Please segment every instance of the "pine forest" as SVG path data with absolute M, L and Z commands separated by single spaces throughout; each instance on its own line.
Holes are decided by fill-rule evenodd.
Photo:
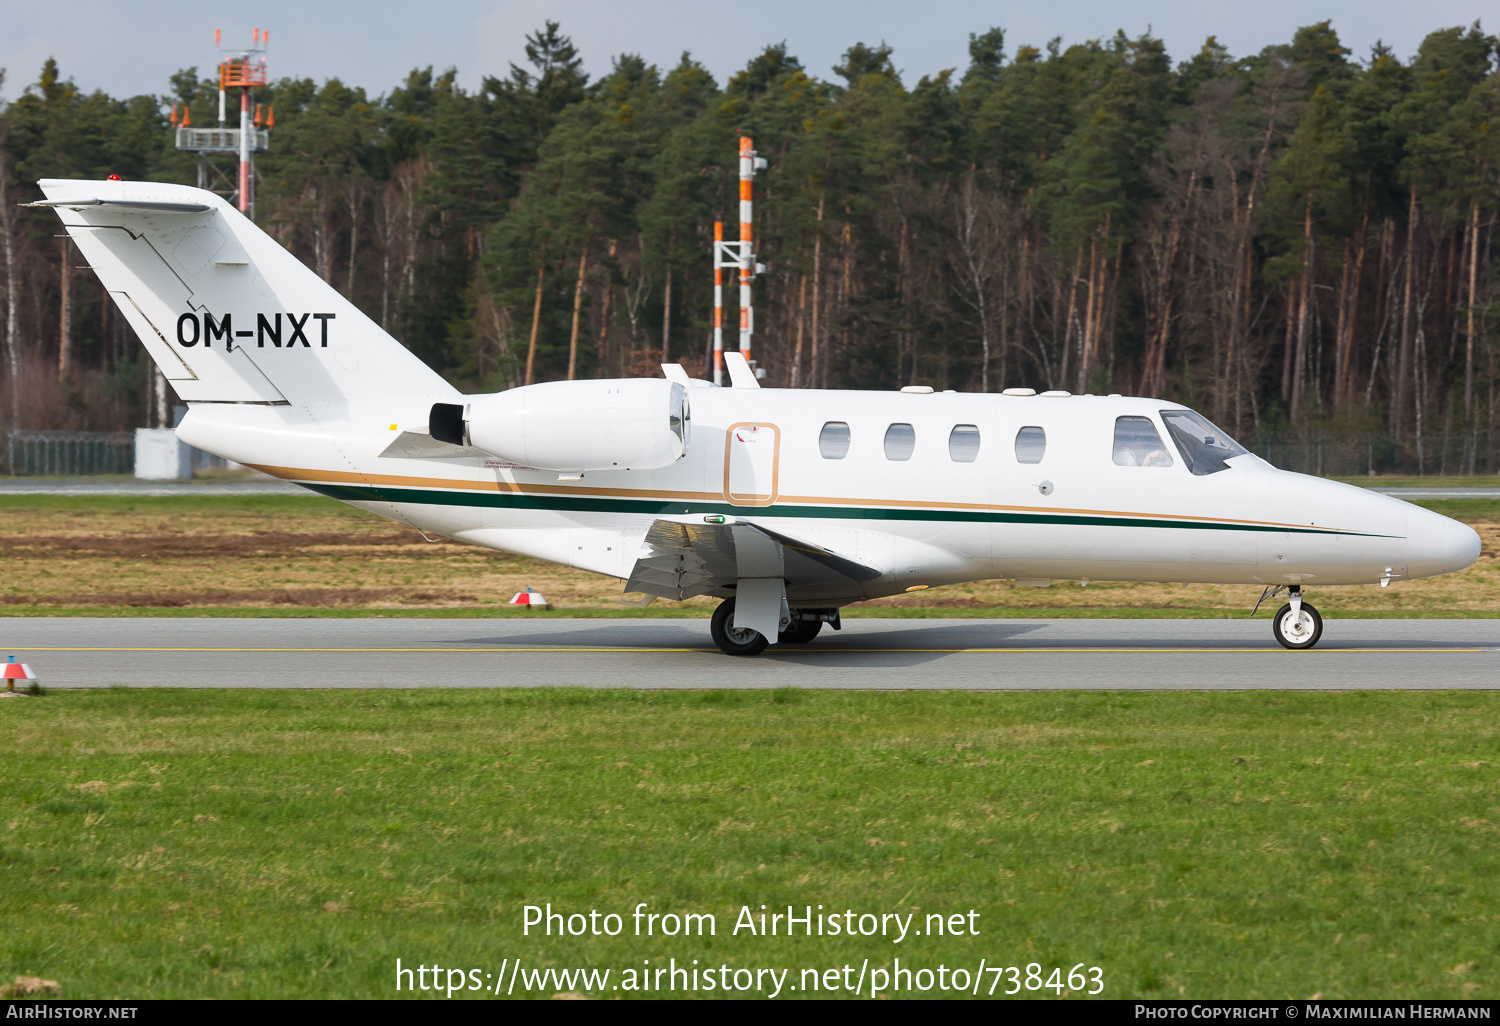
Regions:
M 1279 465 L 1330 472 L 1494 473 L 1500 469 L 1500 51 L 1480 25 L 1433 30 L 1414 55 L 1351 52 L 1325 21 L 1255 55 L 1233 55 L 1211 37 L 1196 54 L 1173 56 L 1152 36 L 1012 46 L 1001 28 L 969 35 L 967 66 L 909 82 L 891 46 L 854 43 L 825 75 L 776 44 L 720 83 L 688 54 L 668 68 L 623 53 L 592 79 L 562 26 L 549 22 L 526 38 L 526 62 L 461 89 L 455 70 L 418 69 L 377 95 L 341 80 L 275 79 L 253 97 L 275 113 L 269 152 L 256 161 L 256 221 L 458 388 L 480 393 L 553 378 L 656 375 L 663 360 L 705 376 L 711 360 L 713 222 L 737 231 L 738 137 L 748 135 L 770 166 L 756 176 L 755 354 L 771 387 L 892 389 L 911 384 L 991 393 L 1009 387 L 1158 396 L 1195 407 Z M 53 176 L 197 182 L 197 157 L 175 150 L 170 119 L 185 110 L 195 127 L 217 124 L 218 82 L 184 69 L 161 96 L 85 94 L 50 59 L 29 85 L 11 68 L 0 123 L 0 291 L 4 353 L 0 420 L 7 428 L 112 431 L 164 423 L 172 397 L 50 213 L 18 205 L 41 197 L 35 181 Z M 211 166 L 208 186 L 228 196 L 236 178 L 232 157 Z M 733 288 L 726 288 L 726 327 L 738 321 Z

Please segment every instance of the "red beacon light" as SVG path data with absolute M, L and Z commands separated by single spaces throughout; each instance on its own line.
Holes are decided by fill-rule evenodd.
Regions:
M 112 174 L 107 177 L 107 180 L 112 181 L 121 181 L 121 176 L 117 174 Z

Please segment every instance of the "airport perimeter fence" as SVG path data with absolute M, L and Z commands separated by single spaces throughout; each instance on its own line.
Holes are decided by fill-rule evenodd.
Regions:
M 1243 441 L 1246 447 L 1278 468 L 1317 476 L 1342 477 L 1385 475 L 1406 476 L 1496 474 L 1500 446 L 1488 432 L 1412 437 L 1400 442 L 1387 434 L 1362 435 L 1276 432 L 1253 436 Z
M 128 475 L 134 473 L 134 434 L 129 432 L 19 431 L 12 431 L 7 434 L 5 453 L 8 473 L 12 476 L 57 476 Z
M 4 473 L 10 476 L 70 477 L 104 475 L 133 475 L 135 471 L 135 436 L 133 432 L 17 431 L 7 432 L 3 449 Z M 195 448 L 191 450 L 193 473 L 226 470 L 230 464 L 222 458 Z
M 1321 476 L 1348 477 L 1382 474 L 1438 475 L 1494 474 L 1500 471 L 1500 440 L 1484 432 L 1467 435 L 1446 434 L 1396 442 L 1391 436 L 1277 432 L 1253 436 L 1245 441 L 1247 448 L 1280 469 Z M 133 475 L 135 438 L 133 432 L 16 431 L 8 432 L 3 450 L 5 474 L 13 476 Z M 192 463 L 195 475 L 228 468 L 224 459 L 193 448 Z

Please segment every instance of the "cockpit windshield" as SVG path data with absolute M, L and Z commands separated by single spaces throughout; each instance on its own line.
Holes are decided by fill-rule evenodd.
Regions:
M 1198 413 L 1183 409 L 1161 410 L 1162 418 L 1188 469 L 1196 476 L 1204 476 L 1228 469 L 1225 461 L 1248 452 L 1224 432 Z

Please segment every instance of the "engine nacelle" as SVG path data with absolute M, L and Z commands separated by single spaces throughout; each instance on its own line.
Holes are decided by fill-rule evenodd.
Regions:
M 430 419 L 430 432 L 435 439 L 473 447 L 520 466 L 564 472 L 625 469 L 646 470 L 668 467 L 686 454 L 690 439 L 690 414 L 686 388 L 672 381 L 645 378 L 551 382 L 524 386 L 493 394 L 472 397 L 466 406 L 435 404 Z

